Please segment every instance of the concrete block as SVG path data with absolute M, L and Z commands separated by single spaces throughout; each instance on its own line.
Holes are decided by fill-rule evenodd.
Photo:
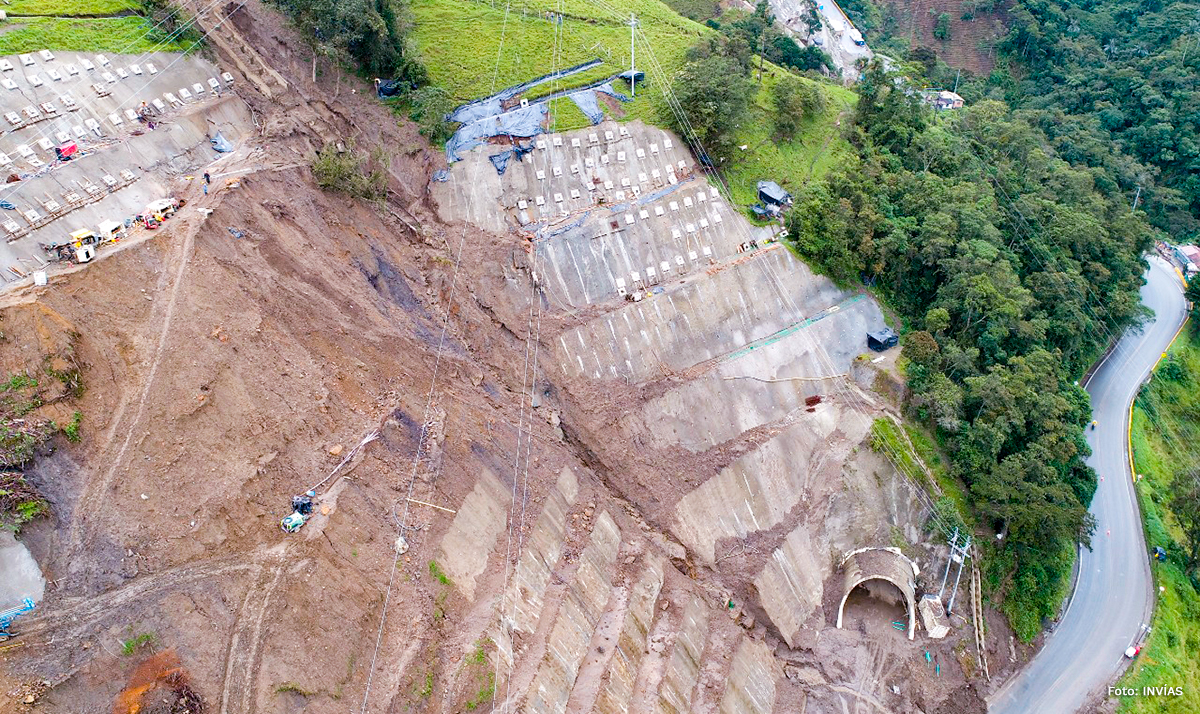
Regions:
M 776 682 L 783 672 L 766 644 L 743 636 L 734 656 L 723 696 L 718 710 L 720 714 L 769 714 L 773 711 L 776 692 Z
M 484 468 L 474 487 L 458 508 L 455 517 L 443 538 L 436 555 L 437 561 L 455 585 L 469 601 L 474 599 L 477 578 L 486 568 L 488 558 L 501 532 L 505 530 L 508 508 L 511 502 L 511 493 L 490 470 Z
M 705 650 L 710 609 L 701 597 L 691 594 L 686 599 L 679 629 L 659 691 L 659 711 L 665 714 L 687 714 L 691 706 L 692 692 L 699 675 L 701 663 Z
M 563 714 L 580 666 L 596 626 L 607 605 L 612 589 L 611 581 L 620 544 L 620 532 L 608 512 L 601 512 L 597 518 L 587 546 L 581 554 L 575 576 L 559 609 L 558 616 L 547 642 L 545 656 L 530 689 L 528 705 L 523 711 L 541 714 Z
M 950 633 L 950 621 L 940 600 L 935 596 L 927 596 L 918 601 L 918 611 L 920 615 L 922 624 L 931 639 L 942 639 Z
M 552 571 L 561 558 L 565 533 L 565 521 L 567 512 L 578 496 L 578 483 L 571 469 L 565 469 L 547 499 L 518 562 L 506 600 L 507 610 L 503 616 L 512 618 L 512 627 L 516 630 L 527 633 L 533 631 L 542 609 L 544 595 Z
M 821 606 L 824 580 L 831 574 L 829 559 L 814 550 L 807 523 L 801 523 L 772 554 L 770 559 L 754 581 L 762 606 L 790 647 L 797 647 L 797 636 L 810 616 Z
M 614 714 L 628 712 L 639 667 L 645 652 L 646 642 L 663 582 L 663 562 L 660 557 L 652 555 L 647 558 L 647 564 L 632 591 L 629 605 L 616 646 L 616 651 L 609 665 L 608 678 L 598 696 L 594 712 L 601 714 Z

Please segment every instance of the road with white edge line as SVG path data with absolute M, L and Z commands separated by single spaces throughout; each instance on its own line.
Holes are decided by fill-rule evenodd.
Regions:
M 1088 460 L 1101 479 L 1090 509 L 1098 521 L 1091 548 L 1081 551 L 1078 581 L 1061 622 L 1029 665 L 988 700 L 990 714 L 1065 714 L 1078 711 L 1095 695 L 1106 695 L 1108 686 L 1124 665 L 1124 651 L 1136 638 L 1153 611 L 1152 581 L 1140 513 L 1133 488 L 1128 443 L 1130 405 L 1143 381 L 1176 335 L 1185 318 L 1186 308 L 1180 278 L 1172 266 L 1157 256 L 1152 256 L 1140 297 L 1155 315 L 1140 331 L 1129 331 L 1087 382 L 1097 426 L 1086 434 L 1093 453 Z

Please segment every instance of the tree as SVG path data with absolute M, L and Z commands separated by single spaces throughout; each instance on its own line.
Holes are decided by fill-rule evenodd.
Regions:
M 1192 277 L 1187 283 L 1185 295 L 1191 306 L 1191 321 L 1194 329 L 1200 328 L 1200 275 Z
M 1200 469 L 1192 468 L 1178 474 L 1173 480 L 1169 506 L 1183 532 L 1188 556 L 1187 566 L 1193 573 L 1200 569 Z
M 794 138 L 803 122 L 819 114 L 824 109 L 825 103 L 824 95 L 818 86 L 791 75 L 786 75 L 774 85 L 772 92 L 775 132 L 778 138 L 790 140 Z
M 681 117 L 672 114 L 671 121 L 674 129 L 686 137 L 693 132 L 711 160 L 721 160 L 729 158 L 735 143 L 736 132 L 747 109 L 755 87 L 746 75 L 747 69 L 741 62 L 722 53 L 701 53 L 679 71 L 673 82 L 673 90 L 689 125 L 682 124 Z
M 951 16 L 947 13 L 942 12 L 937 18 L 933 32 L 933 36 L 937 39 L 942 41 L 946 41 L 950 39 Z
M 273 0 L 295 22 L 314 48 L 314 73 L 316 54 L 327 55 L 337 62 L 347 59 L 369 76 L 401 79 L 424 85 L 428 80 L 424 67 L 417 59 L 409 38 L 414 24 L 406 0 Z
M 446 118 L 458 104 L 448 92 L 440 87 L 426 86 L 410 94 L 410 118 L 418 124 L 419 130 L 432 144 L 439 145 L 445 143 L 453 133 L 454 127 Z
M 817 46 L 800 47 L 791 37 L 780 34 L 775 37 L 766 48 L 766 55 L 769 60 L 785 67 L 789 67 L 799 71 L 828 69 L 832 70 L 834 66 L 829 56 Z

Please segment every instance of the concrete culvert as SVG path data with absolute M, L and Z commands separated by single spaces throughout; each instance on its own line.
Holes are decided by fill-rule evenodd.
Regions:
M 918 570 L 915 564 L 896 549 L 890 548 L 869 548 L 850 553 L 843 560 L 842 569 L 844 578 L 836 625 L 839 629 L 843 627 L 843 620 L 847 604 L 856 589 L 873 600 L 884 604 L 891 603 L 907 614 L 907 633 L 910 640 L 914 638 L 916 625 L 915 580 Z

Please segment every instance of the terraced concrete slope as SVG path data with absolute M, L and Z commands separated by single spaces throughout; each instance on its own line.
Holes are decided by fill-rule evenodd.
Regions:
M 252 1 L 202 14 L 215 64 L 235 76 L 228 89 L 167 114 L 169 143 L 131 132 L 106 157 L 150 144 L 157 158 L 114 195 L 160 185 L 189 204 L 150 239 L 128 241 L 84 267 L 51 272 L 48 287 L 22 287 L 5 298 L 0 361 L 14 369 L 40 371 L 48 344 L 71 343 L 84 373 L 82 445 L 65 444 L 28 471 L 47 490 L 57 516 L 30 530 L 27 544 L 54 584 L 0 667 L 0 710 L 20 683 L 52 682 L 50 697 L 85 711 L 109 711 L 140 662 L 116 653 L 140 632 L 175 650 L 195 690 L 218 712 L 705 712 L 972 711 L 960 640 L 908 642 L 903 605 L 858 589 L 848 598 L 842 631 L 833 627 L 843 591 L 841 556 L 858 547 L 900 546 L 931 574 L 941 561 L 925 541 L 923 509 L 910 486 L 866 441 L 872 420 L 887 413 L 894 355 L 863 359 L 863 332 L 883 321 L 871 298 L 817 277 L 713 190 L 677 137 L 634 122 L 550 137 L 501 175 L 488 157 L 508 147 L 483 146 L 432 184 L 443 159 L 361 83 L 318 57 L 269 7 Z M 320 189 L 309 165 L 316 150 L 348 141 L 391 154 L 383 206 Z M 279 530 L 294 495 L 317 483 L 317 513 L 298 535 Z M 201 130 L 210 121 L 235 123 L 230 154 L 207 155 Z M 205 192 L 193 178 L 205 172 L 239 178 Z
M 537 137 L 530 155 L 497 168 L 488 158 L 509 148 L 486 146 L 465 156 L 432 191 L 441 219 L 507 234 L 513 251 L 503 260 L 498 317 L 524 331 L 542 374 L 531 383 L 532 409 L 552 409 L 542 416 L 599 479 L 560 478 L 538 517 L 512 512 L 510 524 L 534 523 L 513 570 L 492 567 L 490 583 L 470 585 L 497 601 L 490 630 L 499 644 L 496 673 L 502 711 L 667 711 L 767 712 L 853 701 L 824 674 L 878 637 L 865 630 L 889 609 L 851 601 L 855 632 L 831 632 L 841 594 L 840 556 L 858 547 L 922 543 L 925 511 L 911 486 L 866 445 L 872 422 L 892 407 L 871 389 L 881 372 L 865 355 L 865 332 L 883 325 L 881 310 L 871 298 L 815 275 L 764 227 L 752 227 L 701 172 L 677 136 L 636 122 Z M 905 701 L 878 681 L 851 688 L 879 701 Z M 899 658 L 916 652 L 900 632 L 882 645 Z M 798 673 L 792 662 L 816 662 L 816 679 Z M 499 553 L 513 547 L 488 532 L 487 543 Z
M 71 232 L 109 221 L 122 223 L 145 211 L 147 205 L 172 193 L 169 177 L 218 157 L 209 140 L 218 133 L 247 153 L 243 141 L 255 128 L 249 107 L 234 91 L 232 74 L 200 57 L 160 51 L 137 55 L 46 51 L 0 58 L 0 171 L 12 179 L 0 189 L 0 198 L 16 208 L 0 216 L 0 274 L 7 283 L 45 264 L 48 257 L 39 245 L 65 242 Z M 78 148 L 69 161 L 58 161 L 56 148 L 73 144 Z

